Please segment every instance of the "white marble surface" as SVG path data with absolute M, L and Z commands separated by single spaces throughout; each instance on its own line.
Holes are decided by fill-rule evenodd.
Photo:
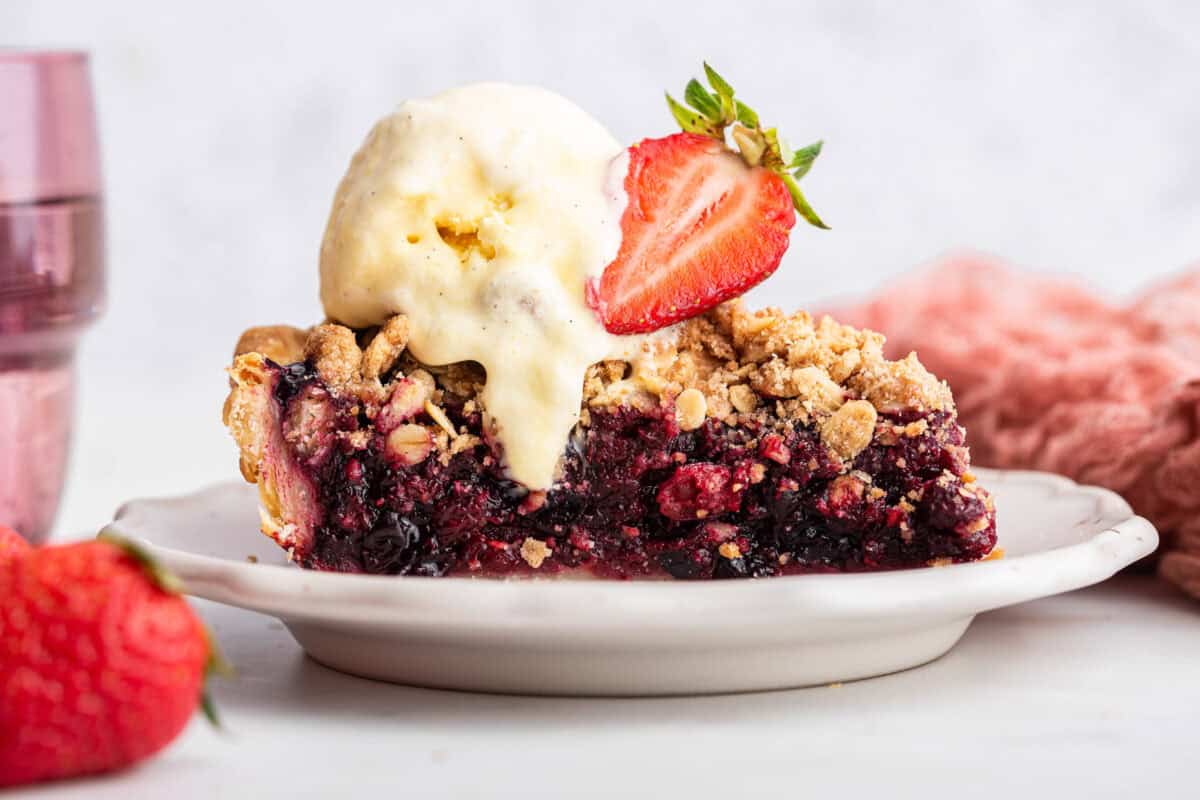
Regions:
M 505 697 L 410 689 L 343 676 L 306 659 L 277 620 L 202 602 L 198 604 L 240 671 L 239 679 L 215 686 L 227 732 L 218 735 L 198 719 L 164 755 L 131 773 L 14 793 L 13 797 L 209 800 L 214 797 L 546 797 L 773 797 L 1006 798 L 1020 797 L 1159 798 L 1195 797 L 1194 748 L 1200 692 L 1194 666 L 1200 662 L 1200 615 L 1196 606 L 1146 577 L 1122 577 L 1096 588 L 980 616 L 957 647 L 938 662 L 903 673 L 844 685 L 792 691 L 684 699 L 600 700 Z

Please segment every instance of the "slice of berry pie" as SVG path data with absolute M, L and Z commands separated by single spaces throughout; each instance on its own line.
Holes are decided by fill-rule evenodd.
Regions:
M 824 228 L 796 185 L 820 150 L 819 144 L 792 153 L 706 64 L 709 88 L 690 81 L 685 106 L 667 98 L 684 132 L 623 148 L 593 119 L 561 97 L 533 88 L 481 83 L 405 104 L 376 125 L 340 184 L 321 249 L 321 297 L 329 320 L 308 330 L 279 326 L 250 329 L 238 344 L 224 417 L 241 451 L 241 473 L 260 488 L 263 528 L 304 568 L 384 574 L 696 579 L 901 568 L 984 558 L 996 543 L 992 498 L 975 482 L 949 390 L 915 359 L 885 360 L 880 334 L 772 309 L 749 311 L 738 296 L 776 271 L 797 215 Z

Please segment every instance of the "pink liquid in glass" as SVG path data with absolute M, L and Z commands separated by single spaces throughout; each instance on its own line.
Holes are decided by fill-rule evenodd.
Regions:
M 0 469 L 0 519 L 33 541 L 40 542 L 49 530 L 57 508 L 65 474 L 74 396 L 73 370 L 70 360 L 54 359 L 43 362 L 31 361 L 22 366 L 15 364 L 0 364 Z
M 35 543 L 45 539 L 57 510 L 68 456 L 75 392 L 74 357 L 79 338 L 98 313 L 104 288 L 103 222 L 94 118 L 86 54 L 71 52 L 0 51 L 0 226 L 0 524 L 11 526 Z

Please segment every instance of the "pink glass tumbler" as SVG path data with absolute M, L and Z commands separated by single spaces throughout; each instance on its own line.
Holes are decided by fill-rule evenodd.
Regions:
M 20 51 L 0 50 L 0 525 L 9 525 L 37 544 L 46 537 L 58 506 L 66 468 L 74 405 L 74 352 L 84 330 L 100 311 L 104 290 L 103 221 L 97 137 L 87 55 L 79 52 Z

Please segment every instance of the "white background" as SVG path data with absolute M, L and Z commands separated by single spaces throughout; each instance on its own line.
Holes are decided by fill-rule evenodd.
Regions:
M 1185 266 L 1200 254 L 1200 6 L 1188 3 L 766 3 L 641 2 L 569 3 L 238 2 L 229 0 L 196 3 L 0 0 L 0 43 L 83 46 L 93 51 L 109 204 L 110 308 L 83 347 L 78 444 L 59 531 L 93 526 L 130 495 L 170 492 L 235 474 L 235 452 L 219 423 L 225 363 L 237 334 L 249 324 L 317 321 L 315 256 L 335 183 L 370 124 L 403 98 L 482 78 L 544 84 L 574 99 L 627 141 L 672 130 L 661 90 L 679 90 L 706 57 L 796 145 L 823 136 L 828 146 L 804 185 L 833 232 L 799 229 L 783 267 L 757 296 L 789 307 L 868 290 L 883 280 L 956 248 L 984 249 L 1030 268 L 1076 273 L 1115 293 Z

